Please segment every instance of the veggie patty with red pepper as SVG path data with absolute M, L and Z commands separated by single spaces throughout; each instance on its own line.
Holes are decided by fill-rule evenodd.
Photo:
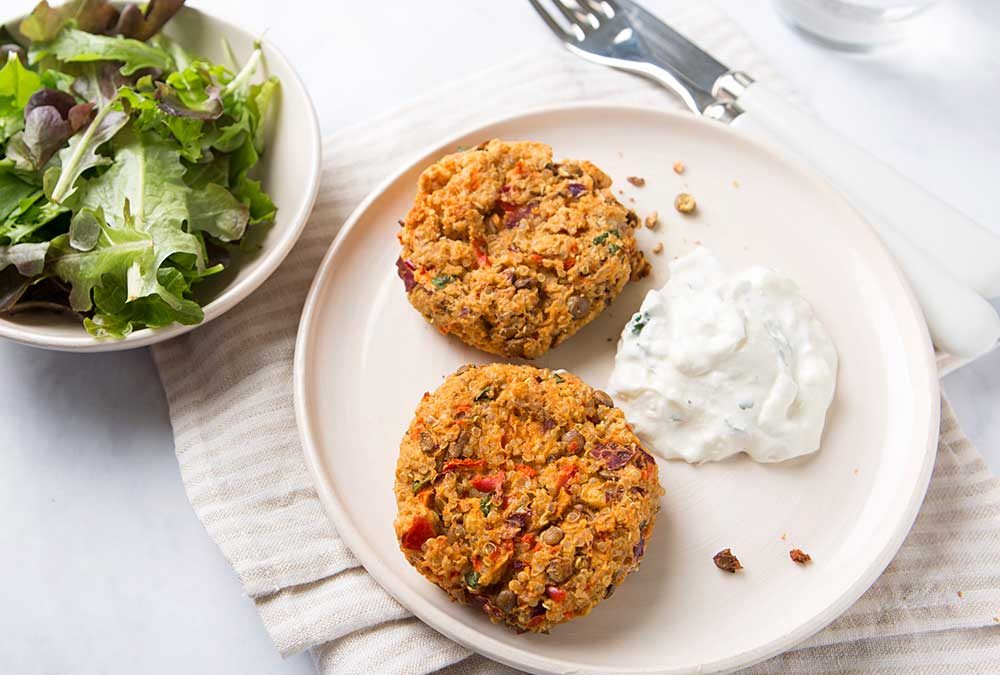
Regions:
M 638 566 L 654 524 L 661 490 L 656 462 L 644 449 L 609 396 L 568 373 L 519 365 L 494 364 L 480 367 L 466 366 L 447 378 L 436 392 L 424 395 L 400 447 L 395 487 L 398 509 L 395 528 L 402 552 L 417 570 L 460 602 L 477 604 L 495 621 L 522 631 L 547 632 L 552 626 L 587 614 Z
M 567 160 L 553 164 L 552 148 L 540 143 L 489 141 L 469 150 L 445 156 L 421 173 L 418 193 L 398 235 L 403 248 L 396 265 L 411 304 L 438 329 L 484 351 L 510 357 L 536 358 L 564 340 L 595 318 L 617 297 L 629 280 L 644 276 L 650 267 L 637 247 L 633 232 L 640 223 L 636 215 L 617 201 L 610 189 L 612 179 L 588 161 Z

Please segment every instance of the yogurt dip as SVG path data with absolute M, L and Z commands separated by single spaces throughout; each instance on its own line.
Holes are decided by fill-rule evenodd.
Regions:
M 833 342 L 793 280 L 769 268 L 755 266 L 728 277 L 719 261 L 706 249 L 700 247 L 670 265 L 670 280 L 662 289 L 649 291 L 641 307 L 622 332 L 608 389 L 642 440 L 658 455 L 697 463 L 718 460 L 743 452 L 759 462 L 777 462 L 814 452 L 819 448 L 827 410 L 834 395 L 838 357 Z

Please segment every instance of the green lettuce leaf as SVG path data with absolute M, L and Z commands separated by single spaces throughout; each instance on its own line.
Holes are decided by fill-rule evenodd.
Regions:
M 100 147 L 113 138 L 128 122 L 129 117 L 109 104 L 103 107 L 85 130 L 71 139 L 68 147 L 59 153 L 61 167 L 51 167 L 45 174 L 45 188 L 48 198 L 53 202 L 61 204 L 75 193 L 77 181 L 84 172 L 93 167 L 109 163 L 108 159 L 98 154 Z
M 70 28 L 63 31 L 51 42 L 43 46 L 42 50 L 33 56 L 35 60 L 50 54 L 60 61 L 66 63 L 80 63 L 104 61 L 122 61 L 121 73 L 127 76 L 146 68 L 155 68 L 166 71 L 173 67 L 172 57 L 165 50 L 128 38 L 97 35 Z
M 263 153 L 265 148 L 265 130 L 274 105 L 275 98 L 280 88 L 280 84 L 277 78 L 272 76 L 260 84 L 252 85 L 249 92 L 248 105 L 251 115 L 253 131 L 253 137 L 255 148 L 258 153 Z
M 203 188 L 189 191 L 188 208 L 190 215 L 189 226 L 192 231 L 202 231 L 224 242 L 234 241 L 242 237 L 248 223 L 250 214 L 249 208 L 233 195 L 229 190 L 211 182 Z
M 6 238 L 12 245 L 37 238 L 36 233 L 69 211 L 61 205 L 47 201 L 44 197 L 42 192 L 38 191 L 23 200 L 17 209 L 0 226 L 0 238 Z
M 23 200 L 33 195 L 40 195 L 40 191 L 34 186 L 22 180 L 13 172 L 13 168 L 7 164 L 0 164 L 0 223 L 2 223 L 18 209 Z
M 114 161 L 102 175 L 81 182 L 80 204 L 91 209 L 102 209 L 114 226 L 124 226 L 124 204 L 129 203 L 136 228 L 151 235 L 156 244 L 155 256 L 157 268 L 173 254 L 187 254 L 192 256 L 198 269 L 204 269 L 204 249 L 199 239 L 184 230 L 184 223 L 189 219 L 188 196 L 190 190 L 183 180 L 185 169 L 175 146 L 152 134 L 143 134 L 128 126 L 115 141 Z
M 71 287 L 69 299 L 71 308 L 76 311 L 88 311 L 93 307 L 92 292 L 94 288 L 103 285 L 106 277 L 110 280 L 115 279 L 129 288 L 127 295 L 132 298 L 141 297 L 148 292 L 151 277 L 155 282 L 155 258 L 153 241 L 149 234 L 140 231 L 129 225 L 114 229 L 104 222 L 103 213 L 98 211 L 91 214 L 100 222 L 101 235 L 95 245 L 90 251 L 79 251 L 72 246 L 68 234 L 55 237 L 50 243 L 48 267 L 49 271 Z
M 52 239 L 49 251 L 47 270 L 70 286 L 70 307 L 82 313 L 94 309 L 94 316 L 84 321 L 88 331 L 97 336 L 123 337 L 136 326 L 160 327 L 175 322 L 193 324 L 202 321 L 203 313 L 198 303 L 184 297 L 189 291 L 189 284 L 182 273 L 169 267 L 158 269 L 156 245 L 152 236 L 136 227 L 126 208 L 121 227 L 112 227 L 105 221 L 103 212 L 90 210 L 89 214 L 97 223 L 100 231 L 97 241 L 89 251 L 81 251 L 73 247 L 69 233 Z
M 33 94 L 42 87 L 41 79 L 38 74 L 29 69 L 25 68 L 14 52 L 9 52 L 5 57 L 7 62 L 0 70 L 0 144 L 24 128 L 24 109 Z
M 49 242 L 25 243 L 8 246 L 0 246 L 0 271 L 10 266 L 14 266 L 20 275 L 27 277 L 32 277 L 41 274 L 44 268 L 46 252 L 49 247 Z

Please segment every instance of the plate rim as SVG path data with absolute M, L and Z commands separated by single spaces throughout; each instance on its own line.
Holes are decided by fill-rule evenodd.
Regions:
M 745 135 L 726 125 L 689 114 L 646 105 L 612 104 L 599 101 L 584 101 L 527 108 L 512 114 L 495 117 L 466 127 L 444 139 L 422 146 L 372 189 L 350 213 L 322 259 L 307 294 L 297 329 L 293 363 L 293 394 L 295 415 L 305 462 L 325 510 L 336 530 L 379 586 L 428 626 L 472 651 L 509 666 L 544 673 L 598 673 L 603 671 L 587 665 L 539 654 L 526 647 L 516 648 L 495 641 L 436 607 L 423 602 L 404 585 L 391 586 L 396 577 L 374 551 L 348 517 L 340 499 L 321 469 L 320 448 L 306 400 L 306 359 L 313 347 L 312 326 L 319 307 L 318 298 L 340 249 L 370 206 L 427 156 L 436 153 L 481 130 L 535 116 L 603 110 L 611 114 L 633 113 L 651 114 L 705 125 L 751 147 L 798 173 L 817 188 L 850 209 L 872 234 L 872 239 L 890 265 L 907 301 L 906 308 L 923 326 L 920 339 L 923 345 L 925 373 L 931 386 L 927 439 L 919 474 L 893 534 L 871 564 L 838 598 L 809 620 L 780 637 L 728 658 L 686 667 L 642 667 L 618 670 L 623 673 L 674 674 L 721 672 L 749 666 L 782 653 L 821 630 L 846 611 L 875 582 L 895 556 L 912 527 L 924 499 L 931 477 L 938 443 L 940 416 L 940 384 L 934 351 L 919 304 L 899 266 L 865 218 L 812 169 L 770 145 Z

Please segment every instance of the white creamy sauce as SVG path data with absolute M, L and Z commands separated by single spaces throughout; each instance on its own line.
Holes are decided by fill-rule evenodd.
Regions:
M 771 269 L 755 266 L 728 277 L 719 262 L 707 249 L 699 248 L 670 265 L 670 280 L 662 289 L 649 291 L 639 311 L 623 329 L 608 389 L 640 437 L 660 456 L 695 462 L 718 460 L 743 452 L 759 462 L 775 462 L 814 452 L 819 448 L 826 414 L 834 393 L 837 369 L 837 354 L 831 338 L 791 279 Z

